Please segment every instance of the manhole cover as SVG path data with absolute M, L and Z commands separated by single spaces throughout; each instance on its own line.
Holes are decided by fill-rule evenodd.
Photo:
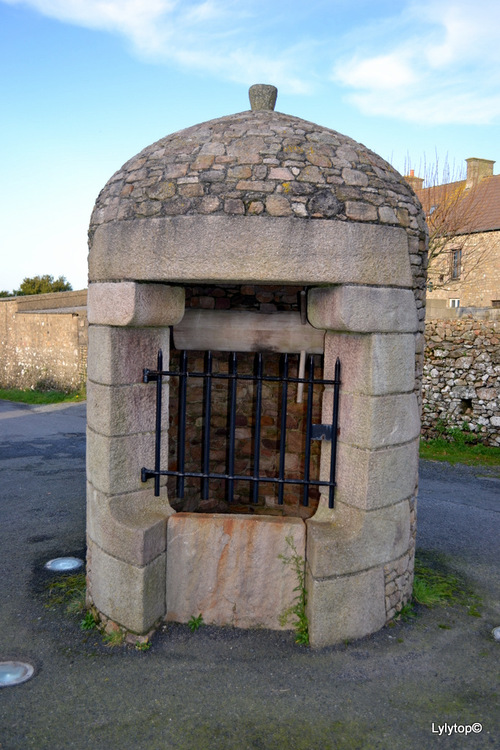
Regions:
M 5 662 L 0 662 L 0 687 L 16 685 L 24 682 L 31 678 L 34 672 L 34 667 L 31 665 L 26 663 L 14 661 L 7 661 Z
M 54 559 L 50 560 L 46 563 L 44 567 L 50 571 L 59 572 L 64 572 L 76 570 L 84 566 L 83 560 L 75 557 L 61 557 Z

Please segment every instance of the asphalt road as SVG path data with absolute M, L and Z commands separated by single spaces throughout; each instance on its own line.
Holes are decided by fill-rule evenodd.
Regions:
M 46 560 L 61 555 L 85 555 L 85 404 L 51 407 L 28 407 L 0 401 L 0 660 L 20 659 L 35 665 L 34 678 L 21 685 L 0 689 L 0 749 L 95 750 L 322 750 L 424 748 L 494 748 L 500 746 L 498 666 L 500 643 L 494 641 L 490 630 L 500 624 L 500 578 L 498 559 L 500 478 L 493 471 L 422 462 L 417 541 L 421 550 L 438 557 L 444 565 L 466 577 L 481 600 L 481 617 L 470 616 L 463 605 L 420 611 L 416 618 L 356 642 L 314 651 L 294 644 L 293 634 L 205 627 L 192 634 L 186 626 L 171 625 L 157 634 L 148 652 L 124 646 L 108 648 L 94 631 L 81 631 L 78 616 L 67 615 L 62 607 L 48 606 Z

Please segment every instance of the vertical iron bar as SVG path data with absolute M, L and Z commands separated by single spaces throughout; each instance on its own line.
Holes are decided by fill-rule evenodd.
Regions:
M 334 383 L 333 402 L 332 431 L 331 450 L 330 475 L 330 480 L 331 484 L 329 490 L 329 507 L 330 509 L 334 507 L 334 495 L 336 476 L 336 465 L 337 443 L 339 395 L 340 385 L 340 360 L 338 357 L 336 360 L 334 375 L 335 385 Z
M 283 359 L 283 383 L 281 405 L 280 443 L 279 452 L 280 450 L 279 461 L 279 480 L 283 480 L 285 472 L 285 460 L 286 434 L 288 391 L 288 354 L 284 354 Z M 278 504 L 283 504 L 283 495 L 284 485 L 283 481 L 279 481 L 278 488 Z
M 162 409 L 162 381 L 163 359 L 162 349 L 158 350 L 157 363 L 156 398 L 156 419 L 155 450 L 155 466 L 154 489 L 154 494 L 157 498 L 160 494 L 160 481 L 161 445 Z
M 260 450 L 261 428 L 262 396 L 263 357 L 262 353 L 259 352 L 256 356 L 256 396 L 255 419 L 254 444 L 253 476 L 255 481 L 253 483 L 253 503 L 258 503 L 259 485 L 258 479 L 260 470 Z
M 177 497 L 183 500 L 184 496 L 185 476 L 184 478 L 185 464 L 185 442 L 186 420 L 186 399 L 187 377 L 187 352 L 182 350 L 180 360 L 179 379 L 178 390 L 178 468 L 180 475 L 177 479 Z
M 303 504 L 306 508 L 309 503 L 309 490 L 310 468 L 311 440 L 311 434 L 313 402 L 314 361 L 314 355 L 309 355 L 309 366 L 308 389 L 307 400 L 306 423 L 305 452 L 305 456 L 304 477 L 305 483 L 303 487 Z
M 210 436 L 211 414 L 211 400 L 212 378 L 212 352 L 207 350 L 206 354 L 204 378 L 204 425 L 203 448 L 203 474 L 205 475 L 202 480 L 202 500 L 208 499 L 209 491 L 209 481 L 208 477 L 210 464 Z
M 234 478 L 235 442 L 236 408 L 237 390 L 237 353 L 232 351 L 230 356 L 229 371 L 230 376 L 229 383 L 229 392 L 228 396 L 229 402 L 229 418 L 228 451 L 228 468 L 227 495 L 228 502 L 232 503 L 234 499 Z

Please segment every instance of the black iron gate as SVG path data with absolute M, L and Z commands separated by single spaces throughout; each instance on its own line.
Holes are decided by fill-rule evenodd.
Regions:
M 156 425 L 154 469 L 142 468 L 140 479 L 144 482 L 153 477 L 155 497 L 160 495 L 160 476 L 177 476 L 177 497 L 184 498 L 184 481 L 186 477 L 200 478 L 202 499 L 208 499 L 210 479 L 226 480 L 228 501 L 232 503 L 235 480 L 251 482 L 253 503 L 257 503 L 260 483 L 272 483 L 278 486 L 278 504 L 283 505 L 284 485 L 289 484 L 302 486 L 302 502 L 305 507 L 309 504 L 309 491 L 311 487 L 324 486 L 329 487 L 329 507 L 333 508 L 334 498 L 340 375 L 340 360 L 336 361 L 333 381 L 315 377 L 314 355 L 308 355 L 307 377 L 293 377 L 289 375 L 289 354 L 282 354 L 279 376 L 264 374 L 263 353 L 256 353 L 254 374 L 238 373 L 238 356 L 236 352 L 229 353 L 228 373 L 212 372 L 213 355 L 211 351 L 206 351 L 204 371 L 189 371 L 187 351 L 181 352 L 179 371 L 163 370 L 163 354 L 159 349 L 156 370 L 143 369 L 143 383 L 156 382 Z M 285 478 L 285 469 L 288 387 L 289 383 L 307 384 L 306 425 L 304 477 L 300 478 Z M 262 408 L 262 386 L 263 382 L 277 382 L 281 384 L 278 476 L 272 477 L 260 475 L 260 443 Z M 237 384 L 239 380 L 252 380 L 255 384 L 255 401 L 252 473 L 243 475 L 234 473 Z M 187 382 L 189 378 L 204 378 L 204 419 L 201 472 L 185 471 L 185 451 Z M 229 380 L 228 437 L 226 473 L 210 472 L 212 383 L 216 379 Z M 179 378 L 178 401 L 179 405 L 177 470 L 161 470 L 161 422 L 162 386 L 164 377 Z M 325 481 L 310 479 L 311 440 L 331 440 L 330 478 Z M 312 424 L 312 418 L 314 386 L 333 386 L 332 420 L 330 424 Z

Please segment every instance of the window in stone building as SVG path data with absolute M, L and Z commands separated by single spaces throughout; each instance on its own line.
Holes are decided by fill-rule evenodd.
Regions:
M 458 308 L 460 305 L 460 300 L 456 298 L 450 298 L 449 301 L 449 307 L 452 308 Z
M 500 299 L 498 300 L 493 300 L 491 301 L 493 309 L 494 308 L 500 308 Z
M 451 279 L 459 279 L 461 275 L 461 257 L 462 253 L 461 249 L 455 249 L 451 250 L 450 263 L 450 275 Z

